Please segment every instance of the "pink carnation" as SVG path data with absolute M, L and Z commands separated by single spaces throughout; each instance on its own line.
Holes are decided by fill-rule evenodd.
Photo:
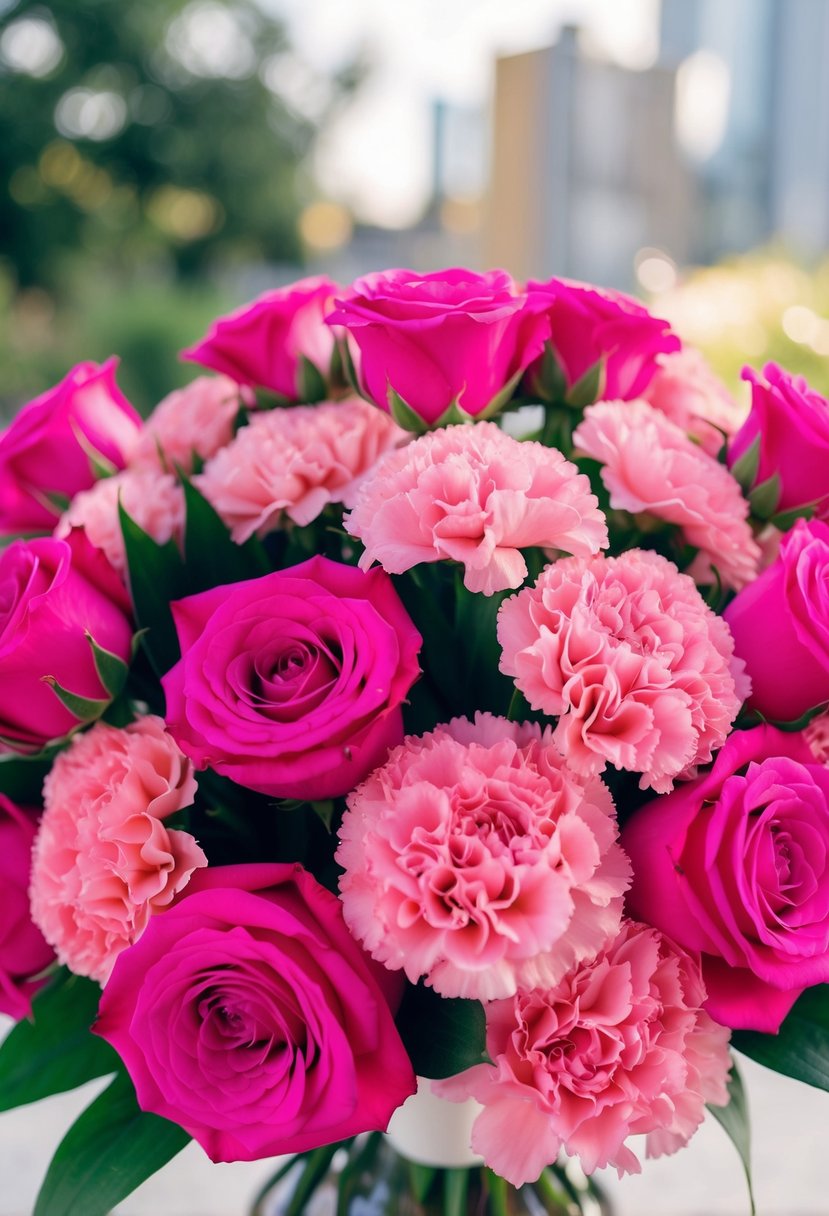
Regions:
M 186 885 L 194 870 L 208 863 L 203 852 L 189 832 L 167 829 L 162 821 L 193 802 L 196 788 L 191 762 L 184 757 L 158 717 L 145 716 L 122 730 L 99 722 L 58 755 L 44 783 L 44 811 L 34 850 L 31 890 L 32 917 L 61 960 L 74 972 L 105 982 L 119 953 L 139 938 L 153 912 L 165 908 Z
M 680 527 L 687 542 L 700 550 L 695 573 L 702 582 L 714 582 L 711 567 L 715 565 L 724 584 L 737 591 L 757 576 L 760 554 L 747 519 L 749 508 L 739 486 L 725 466 L 719 463 L 652 405 L 640 400 L 625 402 L 603 402 L 588 408 L 572 439 L 577 448 L 603 465 L 601 477 L 609 492 L 611 507 L 635 513 L 644 512 Z
M 152 468 L 131 468 L 97 482 L 91 488 L 76 495 L 67 511 L 61 517 L 53 535 L 59 538 L 67 537 L 73 527 L 83 528 L 91 544 L 102 551 L 115 570 L 122 575 L 126 569 L 126 556 L 118 509 L 119 499 L 126 513 L 160 545 L 174 538 L 180 547 L 184 531 L 185 505 L 182 487 L 175 477 Z
M 361 399 L 354 399 L 271 411 L 257 415 L 238 432 L 234 440 L 211 460 L 195 481 L 231 530 L 234 540 L 241 544 L 255 533 L 261 536 L 277 528 L 284 514 L 298 525 L 306 525 L 316 518 L 329 502 L 354 503 L 359 482 L 383 454 L 408 437 L 389 416 Z
M 735 434 L 745 419 L 747 411 L 739 406 L 698 350 L 687 346 L 676 352 L 661 355 L 656 373 L 641 395 L 647 401 L 694 439 L 711 456 L 717 457 L 727 437 Z
M 422 436 L 407 447 L 386 457 L 365 483 L 344 526 L 366 546 L 359 565 L 366 570 L 376 561 L 389 573 L 401 573 L 420 563 L 449 559 L 463 564 L 466 589 L 487 595 L 521 585 L 528 571 L 520 549 L 538 546 L 586 556 L 607 545 L 607 526 L 586 478 L 556 450 L 534 442 L 520 442 L 504 433 L 495 423 L 481 422 L 467 426 L 451 426 Z
M 503 602 L 498 616 L 498 638 L 502 648 L 501 670 L 512 677 L 533 708 L 560 718 L 553 739 L 573 769 L 584 774 L 599 773 L 607 763 L 642 774 L 640 787 L 669 792 L 676 777 L 691 775 L 694 765 L 708 762 L 723 743 L 748 689 L 741 662 L 733 658 L 733 642 L 727 624 L 705 604 L 692 580 L 661 555 L 633 549 L 615 558 L 563 559 L 544 569 L 535 584 Z
M 347 925 L 374 958 L 393 970 L 402 969 L 413 983 L 421 976 L 442 995 L 489 999 L 510 996 L 519 988 L 553 984 L 575 963 L 596 953 L 619 928 L 622 896 L 630 877 L 628 861 L 618 845 L 613 801 L 601 780 L 575 775 L 552 747 L 551 730 L 478 713 L 474 723 L 460 717 L 420 737 L 410 737 L 350 796 L 340 832 L 341 896 Z
M 156 406 L 143 426 L 129 462 L 131 466 L 147 466 L 173 473 L 176 466 L 189 473 L 193 470 L 194 456 L 206 460 L 231 441 L 234 431 L 234 422 L 242 403 L 242 391 L 234 381 L 224 376 L 200 376 L 184 387 L 170 393 Z
M 803 730 L 803 734 L 810 749 L 817 760 L 824 765 L 829 765 L 829 711 L 824 711 L 810 720 Z
M 568 1154 L 579 1156 L 586 1173 L 611 1164 L 621 1173 L 641 1171 L 640 1163 L 625 1141 L 629 1135 L 645 1134 L 647 1157 L 672 1153 L 686 1144 L 704 1118 L 706 1102 L 719 1106 L 728 1104 L 729 1034 L 701 1009 L 706 993 L 697 963 L 653 928 L 626 920 L 615 940 L 593 961 L 578 965 L 551 989 L 523 992 L 487 1007 L 487 1051 L 492 1061 L 433 1085 L 440 1095 L 459 1101 L 473 1097 L 485 1106 L 472 1127 L 472 1149 L 484 1157 L 485 1163 L 516 1187 L 535 1179 L 564 1146 Z

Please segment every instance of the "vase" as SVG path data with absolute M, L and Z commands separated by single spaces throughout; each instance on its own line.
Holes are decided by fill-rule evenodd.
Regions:
M 432 1094 L 429 1082 L 420 1078 L 418 1090 L 393 1117 L 387 1133 L 374 1132 L 303 1154 L 284 1164 L 260 1194 L 251 1211 L 251 1216 L 612 1216 L 610 1205 L 598 1186 L 571 1162 L 550 1164 L 536 1182 L 515 1188 L 488 1169 L 468 1148 L 471 1125 L 480 1108 L 476 1102 L 451 1103 Z

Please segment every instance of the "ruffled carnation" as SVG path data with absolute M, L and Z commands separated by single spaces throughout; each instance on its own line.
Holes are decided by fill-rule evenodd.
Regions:
M 340 402 L 273 410 L 256 416 L 239 430 L 233 442 L 219 452 L 196 479 L 199 488 L 231 530 L 234 540 L 241 544 L 255 533 L 262 536 L 278 527 L 284 515 L 300 526 L 312 522 L 330 502 L 353 505 L 360 481 L 384 453 L 405 440 L 406 435 L 389 416 L 363 400 L 355 398 Z
M 829 712 L 825 711 L 815 716 L 803 729 L 803 734 L 810 749 L 817 760 L 824 765 L 829 764 Z
M 433 1086 L 441 1095 L 460 1101 L 472 1096 L 485 1106 L 473 1125 L 472 1147 L 494 1170 L 516 1187 L 537 1178 L 545 1166 L 555 1161 L 561 1147 L 580 1158 L 586 1173 L 613 1164 L 620 1174 L 640 1172 L 640 1162 L 625 1141 L 629 1135 L 645 1134 L 648 1158 L 671 1153 L 685 1145 L 704 1118 L 706 1102 L 718 1106 L 728 1104 L 729 1034 L 701 1009 L 706 993 L 697 963 L 653 928 L 626 920 L 615 940 L 591 962 L 577 966 L 553 988 L 523 993 L 487 1007 L 487 1051 L 493 1063 L 478 1066 Z
M 534 442 L 520 442 L 505 434 L 493 423 L 483 422 L 468 426 L 451 426 L 422 436 L 406 448 L 385 458 L 366 482 L 344 526 L 366 546 L 359 565 L 366 570 L 376 561 L 389 573 L 401 573 L 420 563 L 449 559 L 464 565 L 464 585 L 471 591 L 486 594 L 520 586 L 528 572 L 520 549 L 535 546 L 586 556 L 607 545 L 607 526 L 586 478 L 556 450 Z
M 126 555 L 118 509 L 119 501 L 129 516 L 160 545 L 172 539 L 181 547 L 185 520 L 185 505 L 182 487 L 173 475 L 150 468 L 132 468 L 98 481 L 91 488 L 76 495 L 67 511 L 61 517 L 53 535 L 60 538 L 66 537 L 74 526 L 84 530 L 91 544 L 102 551 L 115 570 L 122 575 L 126 569 Z
M 571 965 L 596 953 L 619 927 L 623 894 L 631 872 L 619 844 L 612 797 L 599 779 L 576 776 L 552 747 L 551 730 L 478 713 L 474 723 L 460 717 L 420 737 L 410 737 L 349 797 L 336 859 L 344 868 L 340 891 L 347 925 L 375 958 L 393 970 L 402 968 L 412 983 L 422 976 L 441 995 L 488 999 L 510 996 L 520 987 L 548 986 L 558 981 Z
M 195 456 L 205 461 L 232 440 L 236 417 L 242 404 L 242 390 L 234 381 L 225 376 L 200 376 L 184 387 L 168 394 L 154 409 L 143 426 L 129 462 L 133 466 L 148 466 L 172 473 L 177 466 L 188 473 L 193 470 Z
M 44 812 L 34 850 L 31 890 L 32 916 L 61 961 L 76 973 L 105 982 L 119 953 L 139 938 L 153 913 L 166 907 L 185 886 L 194 870 L 207 864 L 206 855 L 187 831 L 167 829 L 162 821 L 193 802 L 196 786 L 191 762 L 184 757 L 158 717 L 145 716 L 122 730 L 99 722 L 58 755 L 44 783 Z
M 501 670 L 512 677 L 533 708 L 560 718 L 553 739 L 572 768 L 583 774 L 600 773 L 606 764 L 642 774 L 640 787 L 669 792 L 676 777 L 691 775 L 695 765 L 708 762 L 723 743 L 749 687 L 741 662 L 733 657 L 733 642 L 727 625 L 704 602 L 692 580 L 663 557 L 650 551 L 631 550 L 615 558 L 562 559 L 543 570 L 535 585 L 506 600 L 498 614 L 498 638 L 502 648 Z
M 646 513 L 680 527 L 687 542 L 699 549 L 698 568 L 699 581 L 714 582 L 712 567 L 716 567 L 724 584 L 737 591 L 756 577 L 761 554 L 748 522 L 749 507 L 737 483 L 725 466 L 707 453 L 655 407 L 641 400 L 626 402 L 603 402 L 588 408 L 572 439 L 579 450 L 603 464 L 601 475 L 614 509 Z
M 740 428 L 746 416 L 746 409 L 740 407 L 697 349 L 685 346 L 680 351 L 660 356 L 656 374 L 642 393 L 642 397 L 694 439 L 709 455 L 717 457 L 726 439 Z

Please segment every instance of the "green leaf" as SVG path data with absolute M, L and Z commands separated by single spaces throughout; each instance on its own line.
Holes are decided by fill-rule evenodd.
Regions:
M 417 435 L 425 434 L 430 429 L 425 422 L 392 387 L 390 382 L 387 386 L 387 400 L 390 414 L 395 422 L 404 429 Z
M 398 1030 L 417 1074 L 429 1078 L 444 1078 L 486 1061 L 486 1020 L 483 1007 L 479 1001 L 457 998 L 443 998 L 421 983 L 416 986 L 407 986 L 396 1020 Z
M 7 755 L 0 756 L 0 791 L 19 805 L 34 807 L 41 805 L 43 780 L 51 768 L 55 756 L 59 748 L 49 748 L 32 756 Z
M 779 474 L 775 473 L 765 481 L 755 487 L 749 492 L 748 497 L 752 513 L 755 517 L 765 520 L 770 519 L 775 513 L 780 500 L 781 490 L 781 480 Z
M 761 437 L 759 433 L 752 443 L 733 464 L 730 471 L 745 493 L 749 491 L 755 480 L 758 472 L 760 456 Z
M 751 1216 L 755 1216 L 756 1209 L 752 1183 L 750 1142 L 751 1138 L 749 1113 L 746 1093 L 736 1063 L 732 1061 L 732 1070 L 728 1085 L 730 1100 L 726 1106 L 709 1105 L 708 1109 L 722 1126 L 734 1145 L 742 1162 L 749 1194 Z
M 94 1078 L 114 1072 L 119 1066 L 118 1057 L 110 1045 L 89 1031 L 97 1015 L 101 989 L 93 981 L 76 976 L 63 969 L 33 999 L 33 1019 L 18 1022 L 0 1046 L 0 1111 L 9 1110 L 77 1087 Z
M 765 1034 L 754 1031 L 737 1030 L 732 1034 L 732 1047 L 772 1070 L 792 1077 L 820 1089 L 829 1090 L 829 985 L 822 984 L 806 990 L 797 1001 L 776 1034 Z
M 66 709 L 81 723 L 85 723 L 93 721 L 100 717 L 110 704 L 112 698 L 102 699 L 91 699 L 73 693 L 61 686 L 53 675 L 41 676 L 42 681 L 50 686 Z
M 304 355 L 300 355 L 297 373 L 297 386 L 300 402 L 312 404 L 326 399 L 327 392 L 326 382 L 323 375 L 313 362 Z
M 457 648 L 462 670 L 461 682 L 455 695 L 462 698 L 462 711 L 471 715 L 477 710 L 501 714 L 509 703 L 514 689 L 513 681 L 499 670 L 501 649 L 497 636 L 497 615 L 503 601 L 510 592 L 504 591 L 488 597 L 468 591 L 463 584 L 460 571 L 456 574 L 456 595 L 454 644 Z
M 270 565 L 262 545 L 256 538 L 252 538 L 243 545 L 237 545 L 233 540 L 227 527 L 212 506 L 187 478 L 182 478 L 186 510 L 186 519 L 184 543 L 187 595 L 217 586 L 251 579 L 270 572 Z
M 603 385 L 605 377 L 605 358 L 601 358 L 582 375 L 567 391 L 564 399 L 567 405 L 575 409 L 583 409 L 600 399 L 603 391 Z
M 117 655 L 99 646 L 88 631 L 85 636 L 91 648 L 97 674 L 105 690 L 109 693 L 110 699 L 117 697 L 125 685 L 129 670 L 128 665 Z
M 602 476 L 603 465 L 598 461 L 589 457 L 579 457 L 573 461 L 579 470 L 588 477 L 592 491 L 597 498 L 600 510 L 606 515 L 611 511 L 610 494 Z
M 190 591 L 183 562 L 177 547 L 172 540 L 160 545 L 138 526 L 119 502 L 119 517 L 125 545 L 129 585 L 137 622 L 146 632 L 143 639 L 143 645 L 157 675 L 165 674 L 177 661 L 180 656 L 178 640 L 170 609 L 170 601 L 184 597 Z
M 141 1111 L 137 1103 L 132 1083 L 126 1074 L 119 1074 L 105 1091 L 82 1113 L 63 1138 L 49 1166 L 36 1202 L 33 1216 L 108 1216 L 112 1209 L 186 1146 L 191 1137 L 181 1127 L 159 1116 Z
M 331 799 L 326 800 L 313 801 L 309 804 L 314 812 L 319 818 L 329 833 L 332 831 L 332 822 L 335 811 L 335 802 Z

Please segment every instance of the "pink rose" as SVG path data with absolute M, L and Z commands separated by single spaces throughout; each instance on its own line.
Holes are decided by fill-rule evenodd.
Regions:
M 413 271 L 400 269 L 366 276 L 356 281 L 345 298 L 336 301 L 336 308 L 327 318 L 328 324 L 343 327 L 359 349 L 361 390 L 381 408 L 396 413 L 389 396 L 391 389 L 424 423 L 432 425 L 454 404 L 473 417 L 488 411 L 502 392 L 510 393 L 517 377 L 542 349 L 547 330 L 546 323 L 529 305 L 526 295 L 518 292 L 510 276 L 501 270 L 480 274 L 462 269 L 447 269 L 420 276 Z
M 655 317 L 637 301 L 622 293 L 568 280 L 554 278 L 546 282 L 531 281 L 526 289 L 535 308 L 543 307 L 548 320 L 548 338 L 569 390 L 601 362 L 602 368 L 592 399 L 630 399 L 640 396 L 647 387 L 657 370 L 659 356 L 680 349 L 680 340 L 670 331 L 669 322 Z M 528 380 L 544 396 L 550 395 L 548 385 L 545 390 L 542 363 L 540 359 L 530 370 Z
M 772 509 L 781 513 L 814 502 L 820 516 L 829 515 L 829 402 L 810 389 L 802 377 L 790 375 L 774 363 L 767 363 L 761 375 L 749 367 L 744 369 L 743 376 L 752 385 L 752 404 L 749 416 L 728 447 L 728 464 L 731 468 L 759 442 L 759 458 L 753 484 L 759 485 L 776 475 L 780 482 L 779 498 Z
M 242 404 L 242 392 L 238 384 L 226 376 L 199 376 L 184 387 L 170 393 L 155 407 L 143 426 L 129 462 L 131 466 L 146 466 L 167 472 L 174 472 L 177 466 L 187 473 L 193 472 L 194 456 L 205 461 L 230 442 L 234 433 L 234 424 Z
M 137 438 L 142 421 L 115 384 L 116 359 L 112 358 L 100 366 L 90 362 L 78 364 L 56 387 L 29 402 L 0 436 L 0 534 L 50 531 L 73 494 L 92 485 L 96 477 L 95 463 L 122 469 Z
M 182 358 L 198 363 L 228 377 L 241 385 L 266 389 L 292 401 L 305 400 L 303 359 L 311 363 L 326 382 L 336 337 L 322 321 L 339 286 L 325 277 L 312 277 L 266 293 L 229 315 L 216 320 L 201 341 L 182 352 Z
M 622 831 L 622 843 L 633 864 L 634 880 L 628 897 L 631 914 L 660 928 L 682 947 L 700 956 L 709 998 L 705 1007 L 719 1023 L 774 1033 L 804 988 L 829 981 L 829 890 L 825 880 L 829 855 L 829 770 L 815 760 L 803 735 L 764 726 L 731 734 L 709 773 L 638 809 Z
M 417 656 L 422 641 L 385 573 L 379 570 L 366 574 L 318 555 L 301 564 L 254 580 L 220 586 L 172 604 L 183 657 L 163 679 L 170 731 L 199 768 L 209 766 L 243 786 L 272 796 L 315 800 L 343 795 L 367 775 L 403 737 L 402 703 L 420 671 Z
M 110 695 L 97 672 L 91 640 L 126 663 L 130 661 L 132 634 L 129 600 L 123 585 L 101 552 L 93 548 L 82 532 L 74 531 L 66 540 L 47 538 L 13 542 L 0 556 L 0 751 L 37 751 L 49 741 L 62 737 L 79 725 L 80 716 L 65 706 L 50 683 L 54 681 L 74 696 L 104 702 Z
M 32 848 L 37 828 L 38 811 L 18 807 L 0 792 L 0 1012 L 18 1020 L 28 1016 L 31 1011 L 31 998 L 43 982 L 32 979 L 54 960 L 53 951 L 31 919 L 28 893 Z
M 385 1130 L 392 1112 L 416 1089 L 413 1069 L 397 1032 L 375 968 L 351 938 L 343 923 L 339 901 L 298 865 L 252 864 L 208 869 L 195 875 L 185 895 L 163 915 L 153 919 L 139 942 L 121 954 L 105 990 L 95 1030 L 119 1052 L 134 1083 L 140 1106 L 182 1125 L 215 1161 L 251 1160 L 304 1151 L 369 1130 Z
M 819 521 L 800 521 L 781 540 L 778 558 L 751 584 L 738 594 L 723 614 L 734 639 L 735 653 L 745 664 L 753 689 L 749 704 L 772 721 L 795 721 L 809 710 L 829 700 L 829 525 Z

